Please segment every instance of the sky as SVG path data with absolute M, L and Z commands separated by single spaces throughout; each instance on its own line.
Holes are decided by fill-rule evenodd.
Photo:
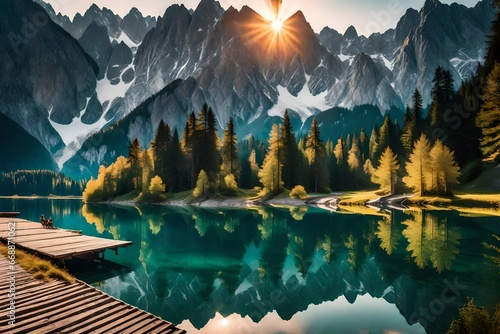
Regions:
M 320 32 L 323 27 L 328 26 L 337 30 L 342 33 L 351 25 L 355 26 L 359 34 L 369 35 L 374 32 L 383 32 L 390 28 L 394 28 L 402 15 L 411 7 L 419 10 L 426 0 L 282 0 L 281 16 L 284 19 L 299 10 L 303 11 L 308 21 L 316 32 Z M 91 4 L 95 3 L 100 7 L 106 7 L 123 17 L 133 7 L 137 7 L 143 14 L 157 16 L 162 15 L 171 4 L 183 4 L 188 8 L 195 9 L 200 0 L 85 0 L 44 0 L 51 4 L 57 12 L 61 12 L 72 18 L 77 12 L 84 13 Z M 240 9 L 243 5 L 247 5 L 255 10 L 265 17 L 271 19 L 273 15 L 271 0 L 218 0 L 225 9 L 231 6 Z M 477 4 L 478 0 L 458 0 L 452 1 L 442 0 L 443 4 L 455 2 L 471 7 Z

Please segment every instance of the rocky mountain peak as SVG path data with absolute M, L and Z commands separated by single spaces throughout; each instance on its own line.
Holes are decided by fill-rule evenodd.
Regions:
M 432 11 L 439 6 L 443 4 L 438 0 L 426 0 L 423 7 L 421 11 L 424 15 Z
M 358 34 L 356 29 L 355 27 L 351 25 L 346 30 L 344 34 L 344 38 L 347 39 L 353 40 L 357 38 L 358 38 Z
M 418 26 L 420 19 L 420 15 L 418 11 L 410 7 L 403 16 L 398 22 L 395 31 L 395 39 L 397 43 L 402 44 L 411 31 L 414 27 Z
M 96 62 L 99 68 L 99 73 L 97 76 L 98 79 L 103 79 L 106 72 L 106 68 L 111 54 L 111 44 L 109 40 L 107 28 L 98 24 L 96 21 L 92 21 L 78 41 L 88 55 Z

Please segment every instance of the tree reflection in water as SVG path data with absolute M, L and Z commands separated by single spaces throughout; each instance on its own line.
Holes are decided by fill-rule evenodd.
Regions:
M 475 278 L 478 270 L 484 273 L 497 269 L 491 261 L 487 265 L 481 252 L 476 251 L 485 235 L 491 241 L 491 233 L 483 229 L 479 219 L 461 217 L 455 212 L 428 211 L 413 209 L 407 212 L 383 211 L 372 216 L 368 215 L 333 213 L 313 208 L 301 209 L 253 208 L 245 209 L 198 209 L 151 207 L 114 208 L 98 206 L 86 206 L 82 211 L 83 216 L 96 227 L 97 233 L 110 233 L 114 237 L 135 241 L 126 256 L 118 256 L 115 261 L 127 263 L 134 271 L 102 283 L 102 289 L 178 324 L 187 319 L 197 328 L 203 328 L 217 313 L 224 317 L 234 314 L 259 322 L 271 312 L 275 312 L 279 319 L 287 320 L 312 305 L 320 305 L 329 301 L 353 303 L 357 306 L 361 296 L 369 296 L 374 300 L 381 298 L 397 307 L 397 314 L 386 314 L 390 317 L 403 316 L 411 326 L 419 320 L 410 317 L 421 307 L 426 307 L 444 288 L 444 281 L 460 277 L 467 280 L 469 288 L 444 310 L 437 321 L 428 322 L 428 332 L 444 331 L 467 295 L 472 295 L 482 305 L 494 304 L 499 285 L 492 281 L 485 283 Z M 462 232 L 473 236 L 466 245 L 462 245 Z M 345 321 L 354 321 L 347 316 Z M 476 283 L 481 289 L 473 288 Z

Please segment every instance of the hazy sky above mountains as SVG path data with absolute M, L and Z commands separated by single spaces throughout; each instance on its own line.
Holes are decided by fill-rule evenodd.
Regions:
M 302 10 L 314 30 L 318 33 L 324 26 L 330 26 L 343 34 L 349 25 L 354 25 L 360 34 L 368 35 L 373 32 L 382 31 L 395 27 L 398 21 L 409 7 L 419 10 L 426 0 L 308 0 L 283 0 L 282 15 L 284 19 L 298 10 Z M 94 2 L 100 7 L 106 7 L 123 17 L 133 7 L 137 7 L 143 14 L 157 16 L 162 15 L 168 6 L 176 3 L 183 4 L 188 8 L 196 8 L 200 0 L 86 0 L 85 0 L 44 0 L 51 4 L 57 12 L 61 12 L 72 17 L 78 12 L 83 13 Z M 248 5 L 265 17 L 272 18 L 272 13 L 270 0 L 218 0 L 226 10 L 230 5 L 238 9 L 244 5 Z M 450 1 L 442 0 L 443 4 L 455 2 L 471 7 L 476 4 L 479 0 L 464 0 Z

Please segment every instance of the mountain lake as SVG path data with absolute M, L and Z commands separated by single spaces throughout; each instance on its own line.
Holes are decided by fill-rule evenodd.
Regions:
M 22 199 L 2 198 L 0 202 L 0 211 L 20 211 L 22 217 L 37 222 L 41 213 L 52 217 L 57 227 L 82 231 L 86 235 L 133 241 L 133 245 L 118 252 L 106 251 L 104 263 L 75 260 L 66 263 L 76 277 L 113 296 L 172 322 L 191 333 L 385 333 L 444 333 L 468 297 L 492 311 L 500 299 L 499 267 L 492 261 L 497 255 L 487 245 L 499 245 L 493 235 L 500 235 L 499 217 L 462 215 L 455 211 L 436 211 L 416 209 L 401 211 L 382 210 L 371 215 L 331 212 L 312 207 L 284 208 L 259 207 L 243 209 L 224 208 L 202 209 L 192 207 L 85 205 L 78 199 Z

